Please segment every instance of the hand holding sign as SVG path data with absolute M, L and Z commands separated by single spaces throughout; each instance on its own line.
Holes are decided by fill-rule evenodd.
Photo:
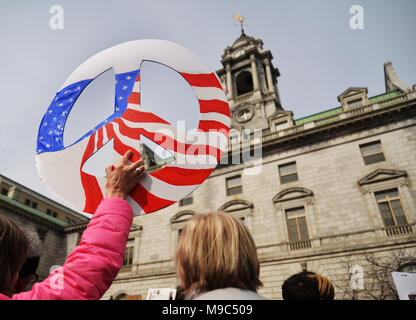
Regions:
M 88 174 L 82 170 L 84 162 L 107 143 L 112 140 L 116 165 L 128 150 L 132 150 L 132 163 L 139 160 L 140 135 L 144 135 L 173 154 L 175 160 L 167 166 L 142 178 L 136 188 L 126 197 L 136 214 L 150 213 L 175 203 L 196 189 L 209 175 L 218 163 L 227 143 L 230 121 L 230 114 L 226 96 L 217 78 L 197 56 L 187 49 L 172 42 L 160 40 L 138 40 L 120 44 L 103 51 L 92 57 L 79 66 L 70 76 L 59 91 L 44 116 L 38 134 L 36 163 L 39 175 L 48 188 L 66 203 L 84 212 L 93 213 L 106 192 L 106 179 Z M 168 122 L 154 114 L 145 110 L 140 104 L 140 65 L 145 60 L 154 61 L 165 65 L 180 73 L 191 86 L 198 100 L 200 109 L 200 118 L 197 135 L 200 139 L 191 142 Z M 102 73 L 111 68 L 116 72 L 116 95 L 114 113 L 71 145 L 64 148 L 62 138 L 67 117 L 76 100 L 87 85 Z

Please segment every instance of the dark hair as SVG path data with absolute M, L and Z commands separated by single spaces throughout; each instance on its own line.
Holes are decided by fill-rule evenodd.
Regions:
M 317 282 L 304 272 L 297 274 L 293 275 L 286 280 L 282 286 L 282 295 L 284 300 L 320 300 L 320 296 L 318 288 Z
M 29 244 L 25 234 L 21 231 L 17 225 L 3 216 L 0 216 L 0 293 L 10 296 L 12 295 L 14 286 L 13 279 L 19 271 L 26 260 L 28 252 Z
M 330 281 L 325 277 L 321 275 L 311 272 L 307 271 L 302 272 L 294 275 L 287 279 L 282 286 L 282 294 L 284 300 L 334 300 L 334 287 L 331 281 Z

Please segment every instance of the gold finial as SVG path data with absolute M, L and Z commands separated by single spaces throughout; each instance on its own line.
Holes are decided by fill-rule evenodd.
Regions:
M 239 22 L 240 22 L 241 29 L 242 35 L 245 35 L 243 27 L 243 22 L 244 24 L 245 19 L 241 14 L 237 13 L 238 14 L 235 14 L 234 18 Z

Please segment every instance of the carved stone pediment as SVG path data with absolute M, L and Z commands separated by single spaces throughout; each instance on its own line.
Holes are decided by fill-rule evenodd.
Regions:
M 230 212 L 248 209 L 250 209 L 254 207 L 253 204 L 245 200 L 232 200 L 222 205 L 218 210 L 219 211 L 226 212 Z
M 340 101 L 344 99 L 359 97 L 366 95 L 367 95 L 368 91 L 368 89 L 367 88 L 351 87 L 350 87 L 338 96 L 338 101 Z
M 295 199 L 309 197 L 313 196 L 313 192 L 310 190 L 305 188 L 299 187 L 290 187 L 292 188 L 288 188 L 281 191 L 273 198 L 273 202 L 282 202 Z
M 181 211 L 174 215 L 170 220 L 171 224 L 179 223 L 184 222 L 196 215 L 196 212 L 195 212 L 191 210 L 184 210 L 186 211 Z
M 293 117 L 293 113 L 292 111 L 280 110 L 276 110 L 269 118 L 269 120 L 282 119 L 292 119 Z
M 407 177 L 407 173 L 406 171 L 391 169 L 378 169 L 358 180 L 358 184 L 361 186 L 363 185 L 370 184 L 382 181 L 394 179 L 402 177 Z

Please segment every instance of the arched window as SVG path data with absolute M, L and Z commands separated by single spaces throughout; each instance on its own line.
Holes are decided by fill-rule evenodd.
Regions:
M 253 91 L 253 85 L 252 76 L 250 72 L 248 71 L 243 71 L 238 75 L 236 79 L 237 95 L 240 95 Z
M 186 211 L 181 211 L 174 215 L 170 220 L 172 232 L 171 240 L 172 248 L 172 254 L 174 254 L 181 232 L 185 225 L 188 220 L 197 214 L 195 211 L 189 210 L 184 210 Z
M 414 262 L 405 264 L 400 267 L 398 271 L 400 272 L 411 273 L 416 273 L 416 261 Z
M 238 200 L 233 200 L 229 201 L 221 206 L 218 210 L 218 211 L 227 213 L 232 215 L 236 218 L 238 219 L 246 225 L 251 232 L 251 218 L 253 214 L 254 209 L 254 205 L 246 200 L 240 200 L 242 199 Z

